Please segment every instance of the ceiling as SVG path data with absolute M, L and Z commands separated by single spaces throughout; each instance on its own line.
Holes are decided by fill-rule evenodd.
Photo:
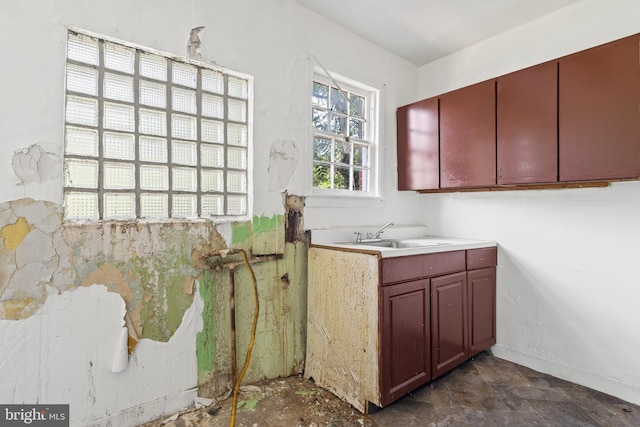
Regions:
M 354 33 L 415 64 L 420 66 L 446 55 L 570 5 L 582 0 L 295 0 L 301 5 L 348 29 Z

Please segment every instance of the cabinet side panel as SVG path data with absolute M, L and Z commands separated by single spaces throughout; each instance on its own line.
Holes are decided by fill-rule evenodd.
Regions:
M 308 304 L 307 347 L 305 377 L 314 379 L 317 384 L 329 390 L 364 413 L 367 400 L 380 406 L 378 346 L 378 309 L 379 261 L 377 256 L 358 253 L 337 251 L 320 248 L 310 248 L 308 267 Z

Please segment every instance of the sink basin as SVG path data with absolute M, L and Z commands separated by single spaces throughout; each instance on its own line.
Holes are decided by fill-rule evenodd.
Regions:
M 359 246 L 373 246 L 377 247 L 400 248 L 407 248 L 424 247 L 446 245 L 452 244 L 448 242 L 435 241 L 427 238 L 418 239 L 391 239 L 373 240 L 352 243 Z

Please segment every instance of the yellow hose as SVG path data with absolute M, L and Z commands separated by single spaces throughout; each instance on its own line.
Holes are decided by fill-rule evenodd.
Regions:
M 249 367 L 252 350 L 254 345 L 259 311 L 259 306 L 257 282 L 254 272 L 249 263 L 246 252 L 240 248 L 238 251 L 241 253 L 244 263 L 251 277 L 253 284 L 255 308 L 250 341 L 247 350 L 247 354 L 243 368 L 234 387 L 231 412 L 230 427 L 235 427 L 236 409 L 238 396 L 240 385 L 245 374 Z

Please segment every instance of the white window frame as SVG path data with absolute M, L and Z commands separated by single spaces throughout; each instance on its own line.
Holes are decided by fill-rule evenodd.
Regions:
M 313 186 L 314 148 L 314 141 L 317 136 L 331 138 L 340 137 L 339 135 L 331 132 L 316 129 L 311 122 L 310 126 L 311 130 L 309 139 L 310 149 L 309 159 L 308 186 L 310 195 L 314 197 L 325 198 L 350 199 L 354 200 L 377 199 L 381 198 L 380 181 L 380 146 L 379 139 L 380 127 L 379 106 L 380 90 L 339 74 L 327 70 L 321 66 L 313 66 L 313 77 L 310 87 L 309 95 L 313 93 L 313 82 L 318 82 L 348 93 L 352 92 L 365 98 L 365 135 L 364 140 L 349 138 L 360 142 L 365 141 L 369 143 L 369 191 L 357 191 L 345 189 L 333 189 L 321 188 Z M 313 103 L 309 97 L 309 117 L 310 123 L 313 115 Z
M 253 209 L 253 162 L 252 145 L 253 77 L 245 74 L 99 35 L 73 27 L 68 27 L 69 38 L 84 37 L 98 41 L 98 58 L 95 64 L 70 59 L 67 49 L 65 59 L 68 69 L 94 70 L 98 77 L 96 94 L 74 91 L 65 86 L 65 152 L 64 203 L 65 221 L 90 220 L 132 220 L 209 219 L 218 222 L 245 220 L 251 217 Z M 105 134 L 117 133 L 118 129 L 107 129 L 104 112 L 105 104 L 134 110 L 134 127 L 123 134 L 135 141 L 133 151 L 124 157 L 113 157 L 106 153 Z M 134 52 L 135 59 L 131 75 L 105 66 L 103 52 L 106 45 L 120 47 Z M 121 76 L 133 82 L 134 100 L 109 99 L 104 95 L 104 74 Z M 71 121 L 68 115 L 69 99 L 92 101 L 97 107 L 96 125 Z M 68 152 L 68 128 L 96 133 L 98 138 L 95 152 Z M 97 184 L 89 189 L 85 183 L 78 188 L 70 178 L 69 165 L 74 162 L 85 165 L 93 163 L 98 165 Z M 140 55 L 166 59 L 168 78 L 164 81 L 142 76 L 138 63 Z M 135 177 L 133 188 L 107 187 L 107 167 L 110 163 L 131 168 Z M 98 214 L 87 216 L 67 216 L 68 204 L 73 202 L 69 195 L 94 194 Z M 142 81 L 165 88 L 166 106 L 142 105 L 140 94 Z M 140 138 L 164 139 L 167 161 L 142 158 Z M 167 188 L 142 188 L 141 169 L 147 167 L 146 171 L 156 166 L 166 168 Z M 165 135 L 147 134 L 142 127 L 142 111 L 147 115 L 151 113 L 164 114 L 167 129 Z M 133 216 L 130 209 L 123 215 L 116 214 L 107 215 L 105 208 L 107 197 L 133 199 L 135 204 Z M 160 195 L 166 198 L 166 216 L 161 214 L 144 215 L 140 198 L 154 196 L 146 200 L 158 200 Z M 196 70 L 194 86 L 188 87 L 170 77 L 176 65 Z M 178 137 L 172 121 L 186 118 L 195 123 L 195 132 L 190 139 Z M 216 97 L 223 108 L 222 117 L 205 113 L 204 97 Z M 203 73 L 222 78 L 222 91 L 216 92 L 203 86 Z M 172 104 L 187 92 L 191 92 L 195 98 L 194 106 L 184 110 Z M 189 189 L 181 188 L 173 179 L 185 173 L 195 176 L 195 186 Z M 203 130 L 204 122 L 220 127 L 218 139 L 207 141 Z M 186 201 L 193 206 L 190 213 L 178 213 L 172 204 Z M 240 128 L 244 135 L 235 142 L 228 131 Z M 189 146 L 192 156 L 185 160 L 183 149 Z M 229 199 L 239 204 L 235 211 L 229 208 Z M 222 210 L 216 210 L 214 200 L 222 200 Z M 229 91 L 231 81 L 237 89 L 235 94 Z M 235 107 L 236 120 L 230 112 L 231 103 Z M 213 148 L 223 156 L 211 157 Z M 182 155 L 173 159 L 173 151 Z M 209 209 L 205 209 L 205 200 L 209 201 Z M 235 165 L 229 153 L 234 153 Z M 205 185 L 205 172 L 208 180 Z

